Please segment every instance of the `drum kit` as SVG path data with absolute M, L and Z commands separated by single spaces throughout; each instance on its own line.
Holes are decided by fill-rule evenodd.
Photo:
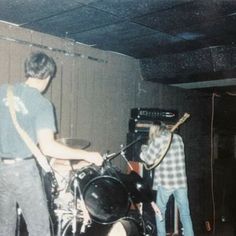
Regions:
M 107 235 L 110 236 L 146 236 L 152 234 L 149 226 L 147 226 L 143 217 L 141 204 L 152 202 L 152 193 L 149 187 L 145 182 L 142 177 L 132 170 L 129 174 L 123 173 L 113 164 L 112 160 L 120 155 L 128 162 L 125 156 L 125 151 L 130 145 L 120 149 L 119 153 L 107 154 L 104 155 L 104 164 L 100 167 L 83 162 L 74 163 L 74 161 L 67 161 L 53 160 L 51 164 L 54 170 L 55 176 L 58 183 L 57 189 L 52 194 L 50 198 L 52 202 L 50 211 L 52 216 L 54 235 L 59 236 L 98 235 L 103 236 Z M 69 146 L 84 149 L 90 146 L 90 142 L 83 140 L 61 139 L 59 141 Z

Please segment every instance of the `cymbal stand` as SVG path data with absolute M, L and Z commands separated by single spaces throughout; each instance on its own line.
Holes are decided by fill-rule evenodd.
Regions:
M 80 189 L 79 186 L 76 174 L 75 177 L 73 184 L 74 199 L 73 200 L 74 206 L 72 210 L 73 217 L 72 220 L 72 232 L 73 236 L 75 236 L 77 229 L 77 189 Z
M 57 219 L 58 223 L 57 228 L 57 236 L 61 236 L 62 232 L 62 222 L 63 212 L 56 212 L 57 214 Z
M 16 236 L 20 236 L 20 229 L 21 219 L 22 211 L 20 207 L 18 205 L 17 210 L 17 230 L 16 228 L 17 231 Z
M 71 210 L 57 209 L 55 211 L 57 218 L 57 223 L 58 221 L 57 228 L 57 236 L 63 236 L 63 231 L 62 233 L 63 226 L 66 226 L 62 224 L 65 222 L 64 221 L 64 217 L 67 216 L 71 217 L 71 216 L 73 212 Z
M 133 168 L 129 162 L 126 157 L 125 148 L 124 150 L 124 145 L 122 144 L 120 145 L 121 149 L 120 154 L 121 156 L 126 162 L 130 169 L 131 170 L 133 170 Z
M 75 175 L 74 184 L 73 182 L 74 198 L 74 206 L 73 213 L 72 226 L 72 230 L 73 236 L 75 236 L 75 235 L 77 231 L 77 215 L 78 211 L 77 207 L 78 199 L 77 194 L 77 190 L 78 190 L 80 198 L 80 202 L 81 208 L 83 215 L 83 223 L 80 230 L 80 233 L 84 233 L 86 229 L 86 227 L 90 225 L 91 223 L 91 219 L 88 212 L 84 201 L 83 196 L 81 189 L 79 185 L 79 181 L 78 180 L 77 175 Z
M 140 136 L 139 138 L 135 140 L 126 146 L 125 145 L 125 148 L 123 144 L 120 145 L 121 149 L 119 152 L 110 154 L 109 155 L 107 154 L 103 155 L 104 160 L 105 162 L 109 162 L 113 159 L 120 155 L 121 155 L 128 165 L 131 170 L 133 170 L 132 166 L 130 164 L 125 156 L 125 151 L 133 145 L 138 142 L 142 140 L 142 139 Z

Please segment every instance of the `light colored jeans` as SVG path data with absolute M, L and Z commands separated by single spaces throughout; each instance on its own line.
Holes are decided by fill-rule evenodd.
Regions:
M 159 217 L 156 217 L 156 221 L 157 229 L 158 236 L 166 236 L 165 214 L 166 210 L 166 206 L 171 194 L 173 194 L 174 197 L 180 214 L 180 218 L 184 231 L 184 236 L 194 236 L 194 235 L 191 218 L 190 216 L 189 203 L 187 193 L 187 188 L 171 189 L 167 189 L 159 186 L 157 191 L 157 195 L 156 202 L 162 214 L 163 220 L 162 219 L 161 221 Z
M 34 159 L 28 160 L 20 161 L 14 164 L 5 164 L 0 161 L 0 236 L 15 236 L 16 222 L 16 203 L 18 203 L 22 211 L 22 213 L 26 222 L 28 231 L 30 236 L 50 236 L 49 211 L 48 213 L 47 203 L 39 172 Z

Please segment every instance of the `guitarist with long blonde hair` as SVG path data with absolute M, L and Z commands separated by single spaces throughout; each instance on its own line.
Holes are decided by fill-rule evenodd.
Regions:
M 157 230 L 158 236 L 166 236 L 165 217 L 166 205 L 172 193 L 175 198 L 180 215 L 180 219 L 184 230 L 184 235 L 190 236 L 194 236 L 192 222 L 190 214 L 188 197 L 187 192 L 187 180 L 185 166 L 184 144 L 180 135 L 174 133 L 166 127 L 164 123 L 160 122 L 161 123 L 154 124 L 150 126 L 149 135 L 149 139 L 147 145 L 142 145 L 141 150 L 140 157 L 145 163 L 145 165 L 154 166 L 153 185 L 153 190 L 157 191 L 156 203 L 160 210 L 162 217 L 157 216 L 156 218 Z

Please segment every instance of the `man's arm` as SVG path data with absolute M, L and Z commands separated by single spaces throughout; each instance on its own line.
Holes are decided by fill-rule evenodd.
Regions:
M 53 131 L 49 129 L 42 129 L 37 132 L 37 136 L 39 144 L 40 149 L 44 155 L 58 159 L 71 160 L 83 160 L 97 165 L 101 165 L 103 161 L 103 159 L 101 155 L 97 152 L 91 152 L 79 149 L 77 149 L 71 148 L 60 143 L 55 140 Z

